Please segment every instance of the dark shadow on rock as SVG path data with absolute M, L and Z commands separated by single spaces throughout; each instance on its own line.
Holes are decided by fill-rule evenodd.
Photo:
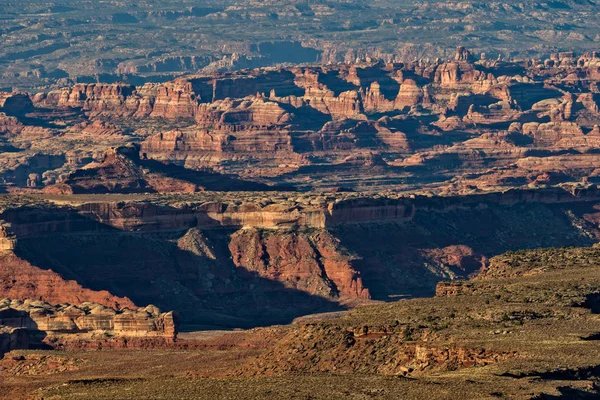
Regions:
M 7 352 L 13 350 L 25 349 L 48 350 L 53 348 L 43 341 L 47 335 L 47 333 L 39 329 L 38 325 L 30 316 L 27 312 L 10 308 L 0 310 L 0 326 L 17 329 L 12 332 L 4 332 L 0 333 L 0 359 Z
M 357 68 L 357 74 L 360 80 L 362 88 L 365 88 L 371 85 L 371 83 L 376 82 L 380 85 L 380 90 L 385 99 L 392 101 L 396 99 L 400 89 L 400 84 L 390 76 L 389 71 L 382 69 L 382 64 L 376 64 L 376 65 L 363 68 Z
M 206 170 L 192 170 L 173 164 L 169 164 L 154 160 L 139 160 L 140 164 L 143 168 L 147 168 L 152 172 L 160 173 L 172 178 L 183 180 L 201 186 L 207 190 L 214 191 L 294 191 L 295 189 L 289 185 L 284 186 L 280 185 L 271 186 L 266 184 L 241 179 L 233 175 L 228 175 Z
M 245 180 L 233 175 L 223 174 L 208 170 L 192 170 L 171 163 L 148 159 L 144 153 L 140 159 L 139 145 L 130 145 L 108 150 L 105 154 L 104 159 L 97 167 L 85 169 L 79 169 L 72 173 L 61 184 L 68 186 L 74 194 L 129 193 L 153 193 L 161 190 L 162 185 L 168 187 L 175 184 L 175 189 L 185 186 L 187 190 L 236 191 L 294 191 L 293 186 L 271 186 L 263 183 Z M 169 177 L 179 181 L 168 180 Z M 154 186 L 158 181 L 158 187 Z
M 553 98 L 562 98 L 562 93 L 558 90 L 544 87 L 543 83 L 537 84 L 532 84 L 518 83 L 508 87 L 512 98 L 516 101 L 520 108 L 524 111 L 530 110 L 534 104 L 542 100 Z
M 591 246 L 594 240 L 582 235 L 567 217 L 567 212 L 573 212 L 577 215 L 593 212 L 592 205 L 584 203 L 564 204 L 521 203 L 513 205 L 487 204 L 485 208 L 474 202 L 471 206 L 461 207 L 442 212 L 419 210 L 411 220 L 403 221 L 339 225 L 328 230 L 341 241 L 343 246 L 359 256 L 359 260 L 353 262 L 353 266 L 360 272 L 364 285 L 369 289 L 373 299 L 390 301 L 402 296 L 429 296 L 434 294 L 437 281 L 450 278 L 440 272 L 422 252 L 428 249 L 443 249 L 449 246 L 463 245 L 488 258 L 511 250 L 571 246 Z M 456 268 L 451 271 L 459 277 L 466 278 L 473 270 L 462 271 Z
M 545 394 L 541 394 L 532 398 L 532 400 L 556 400 L 560 399 L 585 400 L 597 400 L 600 396 L 600 387 L 594 383 L 592 389 L 588 391 L 583 389 L 570 387 L 571 386 L 560 387 L 556 389 L 561 393 L 559 395 Z
M 585 300 L 581 306 L 588 309 L 594 314 L 600 314 L 600 293 L 591 293 L 586 296 Z M 589 340 L 599 340 L 597 339 L 586 339 Z M 600 335 L 595 335 L 600 337 Z
M 328 71 L 326 72 L 319 72 L 318 78 L 318 82 L 326 86 L 329 90 L 333 91 L 335 96 L 339 96 L 341 93 L 352 90 L 356 90 L 359 88 L 357 86 L 339 77 L 339 71 Z

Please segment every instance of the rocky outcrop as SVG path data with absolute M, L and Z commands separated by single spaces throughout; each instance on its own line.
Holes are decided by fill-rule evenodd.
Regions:
M 145 61 L 134 60 L 119 63 L 115 71 L 116 73 L 121 75 L 153 73 L 176 72 L 184 71 L 193 72 L 198 70 L 208 65 L 209 61 L 208 57 L 194 56 L 168 56 L 166 57 L 162 57 L 156 60 L 144 62 Z
M 0 254 L 9 251 L 14 250 L 16 243 L 16 239 L 14 235 L 10 231 L 10 227 L 0 222 Z
M 103 348 L 131 348 L 138 349 L 160 347 L 175 343 L 178 331 L 178 316 L 173 312 L 164 313 L 154 306 L 150 305 L 144 308 L 135 309 L 123 308 L 112 308 L 100 304 L 87 302 L 76 305 L 65 303 L 54 305 L 38 300 L 13 300 L 4 297 L 0 302 L 0 357 L 6 352 L 17 349 L 27 349 L 31 346 L 48 346 L 59 349 L 92 349 L 99 350 Z
M 359 95 L 357 91 L 346 91 L 336 96 L 334 92 L 326 88 L 308 88 L 304 97 L 304 101 L 309 102 L 311 107 L 322 113 L 330 115 L 335 119 L 353 118 L 354 119 L 365 119 L 363 115 L 363 106 Z
M 249 376 L 275 376 L 292 371 L 299 371 L 317 373 L 334 372 L 338 374 L 345 374 L 368 371 L 375 374 L 402 376 L 417 374 L 427 371 L 444 371 L 492 364 L 517 356 L 516 352 L 496 352 L 483 349 L 452 345 L 442 346 L 420 342 L 414 343 L 415 337 L 410 340 L 402 340 L 410 336 L 403 327 L 374 327 L 364 326 L 354 330 L 347 330 L 339 326 L 322 324 L 306 324 L 298 328 L 277 342 L 273 348 L 240 367 L 239 373 Z M 393 351 L 394 357 L 389 358 L 389 351 Z
M 231 134 L 225 131 L 221 132 L 210 131 L 209 129 L 185 130 L 179 129 L 156 134 L 150 137 L 142 143 L 141 152 L 148 154 L 154 154 L 158 155 L 168 153 L 179 152 L 183 153 L 194 152 L 220 152 L 232 150 L 233 144 L 231 143 L 234 138 Z
M 366 90 L 363 101 L 362 101 L 364 110 L 368 112 L 374 113 L 379 112 L 388 112 L 394 110 L 394 102 L 387 100 L 381 91 L 381 85 L 377 82 L 373 82 Z
M 15 135 L 19 133 L 24 129 L 23 125 L 17 118 L 13 116 L 9 116 L 5 113 L 0 113 L 0 135 Z
M 295 147 L 292 139 L 291 132 L 285 129 L 277 129 L 269 126 L 261 127 L 249 127 L 239 130 L 232 130 L 228 129 L 216 130 L 193 126 L 188 128 L 159 133 L 149 137 L 141 144 L 141 151 L 147 158 L 167 163 L 175 162 L 188 168 L 201 170 L 219 168 L 232 162 L 239 162 L 243 159 L 250 161 L 260 159 L 265 170 L 270 170 L 269 165 L 273 164 L 273 174 L 282 174 L 286 170 L 280 166 L 282 162 L 294 163 L 300 161 L 301 156 L 294 151 Z M 254 176 L 261 176 L 260 170 L 255 169 L 242 171 L 249 172 Z
M 57 103 L 57 107 L 67 107 L 82 108 L 83 110 L 97 113 L 109 111 L 113 113 L 122 114 L 127 114 L 128 110 L 125 106 L 127 98 L 132 95 L 135 89 L 133 86 L 125 84 L 77 84 L 70 88 L 64 89 L 60 92 Z
M 243 130 L 245 126 L 254 127 L 285 124 L 290 122 L 292 116 L 277 103 L 266 99 L 261 96 L 251 96 L 240 100 L 220 100 L 213 103 L 204 103 L 199 105 L 194 113 L 197 123 L 203 126 L 218 126 L 232 131 Z
M 84 123 L 77 128 L 80 128 L 82 134 L 97 137 L 115 135 L 119 135 L 123 132 L 115 125 L 109 122 L 98 120 L 96 120 L 90 123 Z
M 208 171 L 195 171 L 147 159 L 148 152 L 155 148 L 152 140 L 149 147 L 145 145 L 143 154 L 144 159 L 140 159 L 140 148 L 137 144 L 108 149 L 100 162 L 93 162 L 65 177 L 55 184 L 44 188 L 45 193 L 63 194 L 92 193 L 169 193 L 173 192 L 182 193 L 198 192 L 206 189 L 213 190 L 272 190 L 269 186 L 252 182 L 246 182 L 235 177 Z M 160 148 L 164 149 L 162 134 L 157 141 Z
M 191 82 L 185 79 L 181 79 L 158 86 L 158 88 L 150 116 L 155 117 L 172 118 L 184 118 L 193 119 L 198 104 L 193 91 Z
M 416 106 L 420 104 L 425 100 L 423 91 L 417 84 L 413 79 L 405 79 L 401 84 L 399 92 L 394 102 L 394 107 L 397 109 L 403 109 L 406 107 L 412 107 Z
M 134 146 L 115 149 L 109 149 L 105 154 L 101 162 L 89 164 L 82 169 L 71 174 L 65 179 L 55 185 L 44 189 L 49 193 L 96 193 L 119 192 L 132 193 L 154 191 L 145 179 L 143 172 L 135 162 L 139 160 L 138 149 Z
M 25 126 L 20 132 L 19 138 L 22 139 L 30 140 L 47 139 L 57 135 L 57 131 L 48 128 L 35 126 Z
M 487 74 L 477 69 L 471 64 L 465 61 L 453 61 L 439 65 L 435 71 L 434 82 L 440 85 L 441 88 L 448 89 L 452 89 L 467 90 L 473 93 L 482 94 L 491 90 L 494 85 L 499 82 L 492 73 Z
M 589 147 L 598 147 L 600 144 L 600 132 L 593 131 L 585 135 L 580 126 L 573 122 L 562 121 L 560 122 L 552 122 L 540 124 L 536 123 L 527 123 L 523 125 L 523 134 L 532 136 L 536 146 L 541 147 L 568 148 Z
M 467 49 L 461 46 L 460 46 L 456 48 L 455 61 L 464 62 L 472 62 L 473 58 L 471 52 Z
M 173 312 L 163 313 L 157 308 L 151 305 L 141 309 L 115 309 L 100 304 L 85 302 L 78 305 L 62 304 L 54 306 L 46 302 L 31 300 L 11 300 L 6 298 L 0 300 L 0 325 L 16 328 L 23 328 L 33 331 L 42 331 L 48 333 L 80 333 L 94 331 L 104 331 L 123 336 L 163 336 L 175 339 L 177 332 L 177 317 Z

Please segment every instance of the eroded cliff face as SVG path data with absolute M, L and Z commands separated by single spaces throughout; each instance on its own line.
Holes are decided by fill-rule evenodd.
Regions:
M 273 203 L 225 193 L 217 197 L 212 193 L 109 202 L 74 196 L 66 205 L 56 206 L 49 204 L 7 208 L 2 214 L 7 234 L 15 240 L 13 248 L 3 255 L 9 273 L 3 280 L 2 295 L 20 299 L 32 298 L 55 302 L 96 301 L 107 305 L 126 304 L 128 298 L 136 304 L 157 304 L 161 309 L 177 310 L 186 324 L 238 327 L 285 322 L 305 313 L 336 310 L 372 299 L 385 300 L 407 295 L 418 296 L 432 294 L 438 281 L 446 279 L 462 279 L 477 273 L 493 255 L 512 249 L 591 244 L 600 239 L 597 188 L 569 190 L 557 188 L 454 197 L 426 197 L 372 198 L 359 194 L 331 194 L 328 202 L 318 195 Z M 69 243 L 69 252 L 64 252 L 64 243 Z
M 0 329 L 0 359 L 6 353 L 13 350 L 24 349 L 29 349 L 29 334 L 26 329 L 1 326 Z
M 152 305 L 142 308 L 114 308 L 91 302 L 85 302 L 75 305 L 64 303 L 53 305 L 40 300 L 13 300 L 5 298 L 0 300 L 0 357 L 6 352 L 17 349 L 39 348 L 41 346 L 61 349 L 68 348 L 87 348 L 99 350 L 103 348 L 138 348 L 166 346 L 173 343 L 176 339 L 178 331 L 178 316 L 172 312 L 164 313 Z
M 87 164 L 86 166 L 56 180 L 56 182 L 43 188 L 44 193 L 59 194 L 69 194 L 134 193 L 190 193 L 208 190 L 273 190 L 277 187 L 274 187 L 252 181 L 245 181 L 232 175 L 220 174 L 210 170 L 196 171 L 180 167 L 164 162 L 148 160 L 144 152 L 144 159 L 140 159 L 140 146 L 135 144 L 111 148 L 104 152 L 100 161 Z

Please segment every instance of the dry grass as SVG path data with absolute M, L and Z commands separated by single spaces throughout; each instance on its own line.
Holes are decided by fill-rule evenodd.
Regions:
M 174 399 L 187 398 L 210 399 L 350 399 L 539 398 L 539 394 L 571 396 L 597 396 L 596 382 L 600 374 L 600 351 L 595 340 L 583 340 L 600 331 L 600 316 L 594 314 L 593 294 L 600 292 L 600 254 L 597 248 L 539 250 L 504 254 L 492 260 L 490 269 L 478 279 L 471 281 L 464 294 L 360 307 L 346 313 L 315 318 L 287 327 L 276 327 L 235 333 L 187 334 L 186 339 L 226 344 L 219 350 L 104 351 L 98 352 L 42 352 L 66 359 L 77 359 L 76 370 L 26 376 L 0 372 L 3 379 L 0 389 L 17 399 L 27 395 L 47 399 Z M 445 359 L 417 365 L 415 359 L 402 363 L 394 360 L 400 352 L 417 346 L 434 350 L 471 349 L 493 357 L 475 366 Z M 11 352 L 2 363 L 7 365 L 17 355 L 34 356 L 40 352 Z

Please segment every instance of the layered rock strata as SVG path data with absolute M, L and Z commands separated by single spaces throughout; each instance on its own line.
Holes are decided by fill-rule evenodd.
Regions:
M 85 302 L 78 305 L 62 304 L 56 306 L 40 301 L 25 300 L 25 301 L 5 299 L 0 299 L 0 325 L 15 328 L 22 328 L 32 331 L 42 331 L 46 333 L 81 333 L 95 331 L 104 331 L 115 335 L 130 336 L 161 336 L 173 339 L 177 336 L 177 317 L 173 312 L 163 313 L 157 308 L 151 305 L 141 309 L 115 309 L 100 304 Z

